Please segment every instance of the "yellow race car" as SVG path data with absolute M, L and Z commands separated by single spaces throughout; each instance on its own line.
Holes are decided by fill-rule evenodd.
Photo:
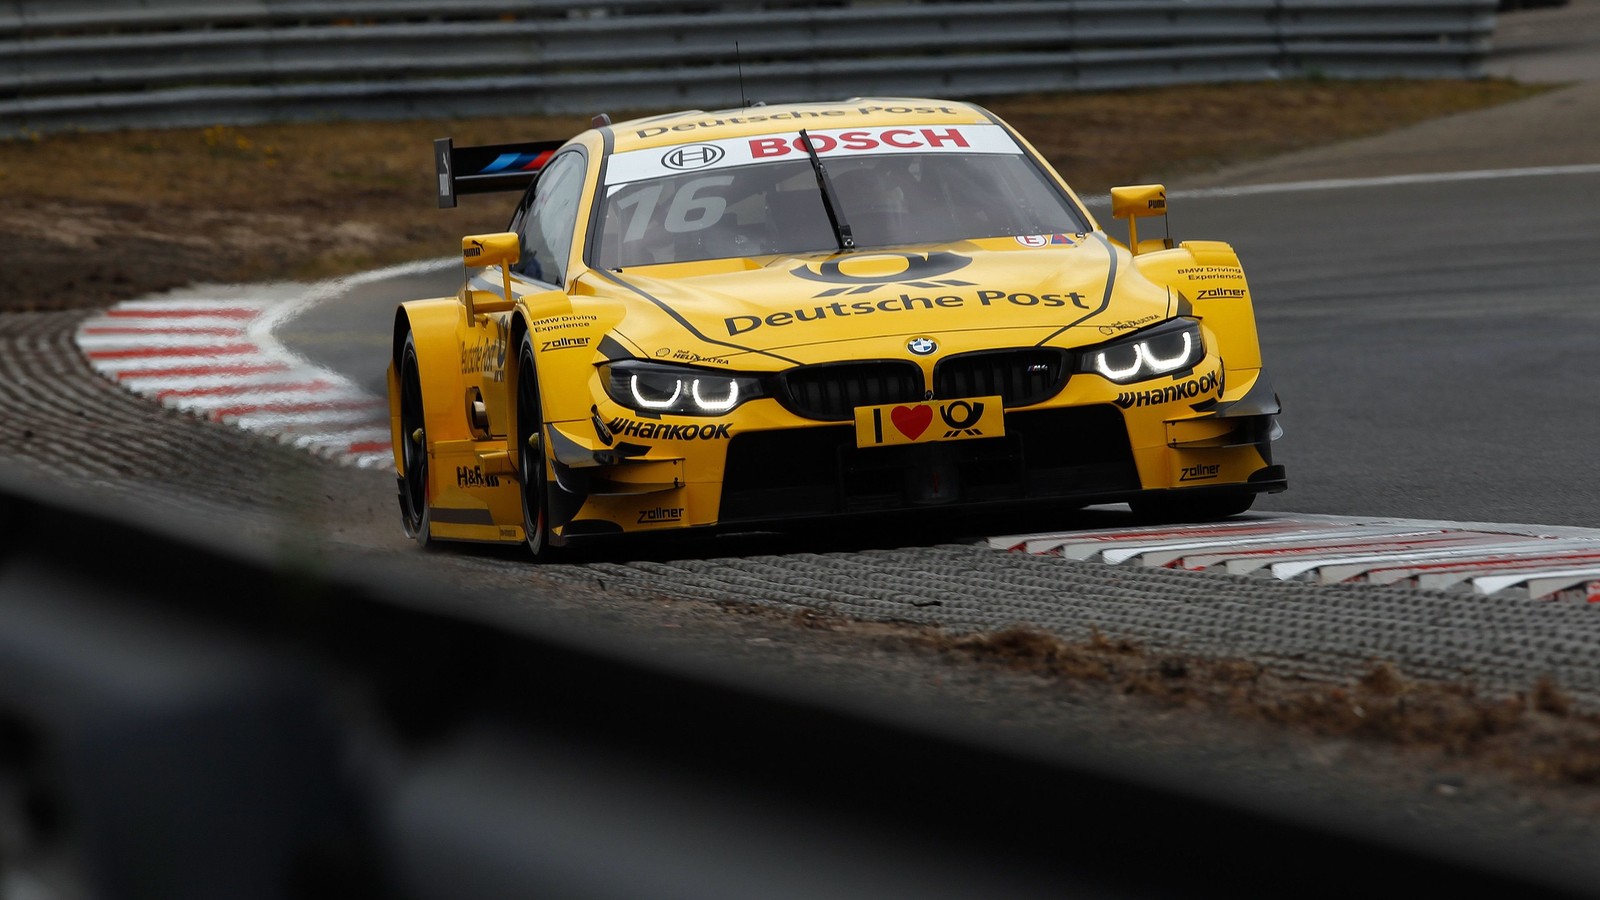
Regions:
M 1139 239 L 1139 219 L 1166 216 L 1162 185 L 1114 188 L 1111 216 L 1129 221 L 1126 242 L 1110 237 L 1051 166 L 1007 124 L 977 105 L 940 100 L 875 98 L 682 113 L 615 123 L 603 116 L 570 141 L 455 148 L 447 138 L 435 144 L 441 207 L 472 191 L 522 190 L 506 232 L 463 238 L 464 284 L 455 296 L 402 303 L 394 321 L 389 398 L 403 527 L 419 541 L 525 542 L 537 558 L 587 537 L 692 529 L 757 530 L 871 515 L 1125 502 L 1146 519 L 1215 519 L 1248 510 L 1257 494 L 1285 489 L 1285 469 L 1271 460 L 1279 402 L 1262 367 L 1249 287 L 1234 251 L 1224 242 Z

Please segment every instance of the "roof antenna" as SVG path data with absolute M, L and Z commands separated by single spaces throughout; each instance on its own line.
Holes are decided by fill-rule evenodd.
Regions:
M 749 104 L 746 98 L 744 82 L 742 71 L 742 61 L 740 51 L 739 42 L 735 40 L 735 54 L 741 98 L 741 107 L 748 107 Z

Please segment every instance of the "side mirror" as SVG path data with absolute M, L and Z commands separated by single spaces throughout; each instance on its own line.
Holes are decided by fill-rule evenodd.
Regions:
M 501 266 L 503 278 L 503 292 L 499 297 L 490 292 L 473 290 L 468 286 L 463 287 L 461 297 L 468 309 L 469 316 L 486 313 L 502 312 L 513 308 L 515 303 L 510 284 L 510 269 L 521 257 L 521 245 L 519 236 L 513 232 L 497 233 L 465 236 L 462 240 L 462 256 L 464 264 L 469 267 Z
M 1167 213 L 1165 185 L 1157 184 L 1138 185 L 1113 187 L 1111 191 L 1112 215 L 1113 219 L 1127 219 L 1129 223 L 1129 237 L 1127 247 L 1136 255 L 1142 252 L 1171 248 L 1172 242 L 1170 237 L 1139 242 L 1137 235 L 1137 222 L 1139 218 L 1159 216 L 1165 221 Z

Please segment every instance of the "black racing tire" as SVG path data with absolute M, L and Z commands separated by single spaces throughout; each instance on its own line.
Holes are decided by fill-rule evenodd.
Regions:
M 420 370 L 413 336 L 408 330 L 402 351 L 399 366 L 400 414 L 400 473 L 397 478 L 400 510 L 405 533 L 426 549 L 430 544 L 431 508 L 427 500 L 428 484 L 428 462 L 425 418 L 420 381 Z
M 526 544 L 535 561 L 549 561 L 559 556 L 559 550 L 551 545 L 549 525 L 549 495 L 546 452 L 543 445 L 542 408 L 531 333 L 523 335 L 518 354 L 515 394 L 517 465 Z
M 1252 507 L 1257 495 L 1254 491 L 1209 492 L 1196 496 L 1177 494 L 1152 495 L 1133 499 L 1129 504 L 1136 519 L 1143 523 L 1158 524 L 1216 521 L 1244 513 Z

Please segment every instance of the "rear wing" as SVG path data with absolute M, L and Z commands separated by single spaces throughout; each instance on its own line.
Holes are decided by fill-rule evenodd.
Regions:
M 438 208 L 451 208 L 457 205 L 457 195 L 464 194 L 503 191 L 521 191 L 533 182 L 539 171 L 564 141 L 540 141 L 455 148 L 451 138 L 441 138 L 434 141 L 434 155 L 438 179 Z

